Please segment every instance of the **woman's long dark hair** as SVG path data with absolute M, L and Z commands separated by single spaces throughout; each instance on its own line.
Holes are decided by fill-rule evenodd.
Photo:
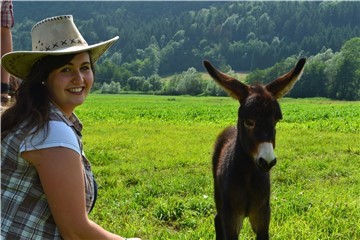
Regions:
M 48 56 L 43 58 L 34 64 L 30 73 L 27 78 L 23 80 L 15 94 L 15 103 L 1 114 L 1 139 L 3 139 L 13 130 L 19 127 L 23 122 L 27 122 L 23 127 L 27 129 L 35 129 L 35 132 L 44 127 L 47 128 L 47 124 L 49 120 L 50 110 L 50 101 L 48 92 L 46 87 L 44 84 L 47 80 L 49 75 L 52 71 L 61 67 L 69 63 L 74 58 L 76 54 L 66 54 L 68 55 Z M 93 64 L 91 62 L 91 67 L 94 74 L 95 75 Z

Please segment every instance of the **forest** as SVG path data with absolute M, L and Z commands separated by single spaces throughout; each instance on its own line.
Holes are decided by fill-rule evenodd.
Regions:
M 202 80 L 201 74 L 204 70 L 202 60 L 207 59 L 224 72 L 232 73 L 243 72 L 249 73 L 245 81 L 270 80 L 278 74 L 282 74 L 289 70 L 301 56 L 309 59 L 302 79 L 289 95 L 293 97 L 325 97 L 344 100 L 360 100 L 360 2 L 335 1 L 313 2 L 307 1 L 291 2 L 209 2 L 204 1 L 192 2 L 138 2 L 104 1 L 24 2 L 14 1 L 15 25 L 13 32 L 14 50 L 31 50 L 30 30 L 34 23 L 47 17 L 65 14 L 72 14 L 77 25 L 88 43 L 95 43 L 119 35 L 121 39 L 98 62 L 96 70 L 97 82 L 94 89 L 102 92 L 115 93 L 121 91 L 139 91 L 149 93 L 165 94 L 220 95 L 224 93 L 211 82 Z

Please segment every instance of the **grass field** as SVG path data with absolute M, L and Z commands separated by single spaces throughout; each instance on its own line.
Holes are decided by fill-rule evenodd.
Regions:
M 224 127 L 235 124 L 238 103 L 230 98 L 126 95 L 90 95 L 86 103 L 77 109 L 77 113 L 84 125 L 83 137 L 86 155 L 90 160 L 99 185 L 99 195 L 95 210 L 91 214 L 91 218 L 107 229 L 127 237 L 136 236 L 147 239 L 215 239 L 213 221 L 215 211 L 213 199 L 213 184 L 210 159 L 215 138 Z M 284 118 L 277 126 L 277 147 L 275 151 L 279 162 L 271 172 L 272 189 L 271 202 L 272 211 L 270 233 L 272 239 L 360 239 L 360 102 L 343 102 L 324 99 L 285 99 L 281 101 Z M 240 239 L 254 239 L 248 220 L 245 220 Z

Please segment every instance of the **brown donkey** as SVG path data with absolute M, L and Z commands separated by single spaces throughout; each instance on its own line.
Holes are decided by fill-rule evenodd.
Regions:
M 249 217 L 252 228 L 258 239 L 269 239 L 270 207 L 270 186 L 269 171 L 276 163 L 276 158 L 274 153 L 275 143 L 275 125 L 282 117 L 281 109 L 277 100 L 287 93 L 301 76 L 306 60 L 301 58 L 294 68 L 289 72 L 266 85 L 255 84 L 249 86 L 215 69 L 208 61 L 204 61 L 204 65 L 211 77 L 233 97 L 240 102 L 237 126 L 226 128 L 217 139 L 213 155 L 213 166 L 215 201 L 217 212 L 215 219 L 216 239 L 234 240 L 238 238 L 244 217 Z

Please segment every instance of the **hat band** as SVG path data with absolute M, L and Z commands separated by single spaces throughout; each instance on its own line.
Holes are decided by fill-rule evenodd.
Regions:
M 36 46 L 35 44 L 33 51 L 54 51 L 54 50 L 66 48 L 74 46 L 88 46 L 87 42 L 82 38 L 69 38 L 71 39 L 66 39 L 62 40 L 52 43 L 43 43 L 40 41 L 39 40 Z

